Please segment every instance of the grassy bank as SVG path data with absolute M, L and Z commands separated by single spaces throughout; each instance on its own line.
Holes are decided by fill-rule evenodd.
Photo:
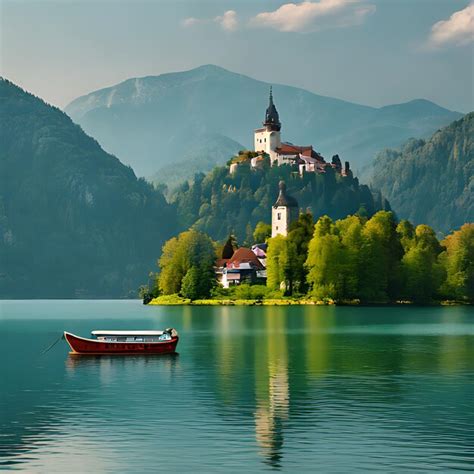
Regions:
M 335 301 L 331 299 L 320 300 L 312 299 L 307 297 L 301 298 L 293 298 L 289 297 L 257 299 L 232 298 L 216 298 L 192 300 L 181 297 L 178 295 L 163 295 L 152 299 L 148 304 L 162 306 L 183 305 L 206 306 L 276 306 L 299 305 L 324 305 L 355 306 L 360 305 L 364 306 L 397 305 L 395 306 L 404 305 L 413 306 L 415 303 L 408 301 L 383 302 L 368 304 L 361 304 L 359 300 L 339 301 Z M 465 305 L 470 303 L 460 301 L 447 300 L 443 301 L 427 303 L 421 306 L 436 306 Z
M 181 297 L 177 295 L 164 295 L 153 299 L 147 304 L 152 305 L 172 305 L 219 306 L 243 306 L 266 305 L 273 305 L 277 306 L 290 305 L 329 305 L 334 304 L 333 300 L 318 301 L 306 298 L 279 298 L 257 299 L 245 299 L 237 298 L 233 299 L 227 298 L 216 298 L 192 300 Z M 355 301 L 353 304 L 357 304 Z

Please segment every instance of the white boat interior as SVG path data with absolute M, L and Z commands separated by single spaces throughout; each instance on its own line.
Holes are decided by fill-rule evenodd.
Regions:
M 98 339 L 96 340 L 107 342 L 161 342 L 170 340 L 178 335 L 177 331 L 174 329 L 168 329 L 164 331 L 146 330 L 139 331 L 141 330 L 95 330 L 90 333 Z

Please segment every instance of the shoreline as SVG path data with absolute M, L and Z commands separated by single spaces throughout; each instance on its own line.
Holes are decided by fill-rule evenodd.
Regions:
M 174 294 L 169 296 L 163 296 L 155 298 L 143 304 L 153 306 L 289 306 L 293 305 L 300 306 L 357 306 L 361 307 L 384 306 L 397 306 L 395 307 L 406 306 L 410 307 L 417 306 L 422 307 L 437 306 L 472 306 L 470 302 L 447 300 L 422 304 L 409 301 L 386 302 L 362 303 L 358 300 L 337 302 L 333 300 L 289 299 L 269 299 L 265 300 L 247 299 L 206 299 L 192 300 L 179 297 Z

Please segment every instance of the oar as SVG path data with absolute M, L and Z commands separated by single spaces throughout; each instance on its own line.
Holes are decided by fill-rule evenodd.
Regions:
M 63 334 L 58 338 L 49 346 L 44 350 L 41 353 L 41 355 L 43 355 L 49 351 L 51 349 L 62 339 L 64 339 L 64 334 Z

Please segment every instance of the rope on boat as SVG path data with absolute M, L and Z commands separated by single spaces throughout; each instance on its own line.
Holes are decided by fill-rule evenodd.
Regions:
M 64 339 L 64 334 L 63 334 L 58 338 L 49 346 L 44 350 L 41 353 L 41 355 L 43 355 L 53 348 L 61 339 Z

